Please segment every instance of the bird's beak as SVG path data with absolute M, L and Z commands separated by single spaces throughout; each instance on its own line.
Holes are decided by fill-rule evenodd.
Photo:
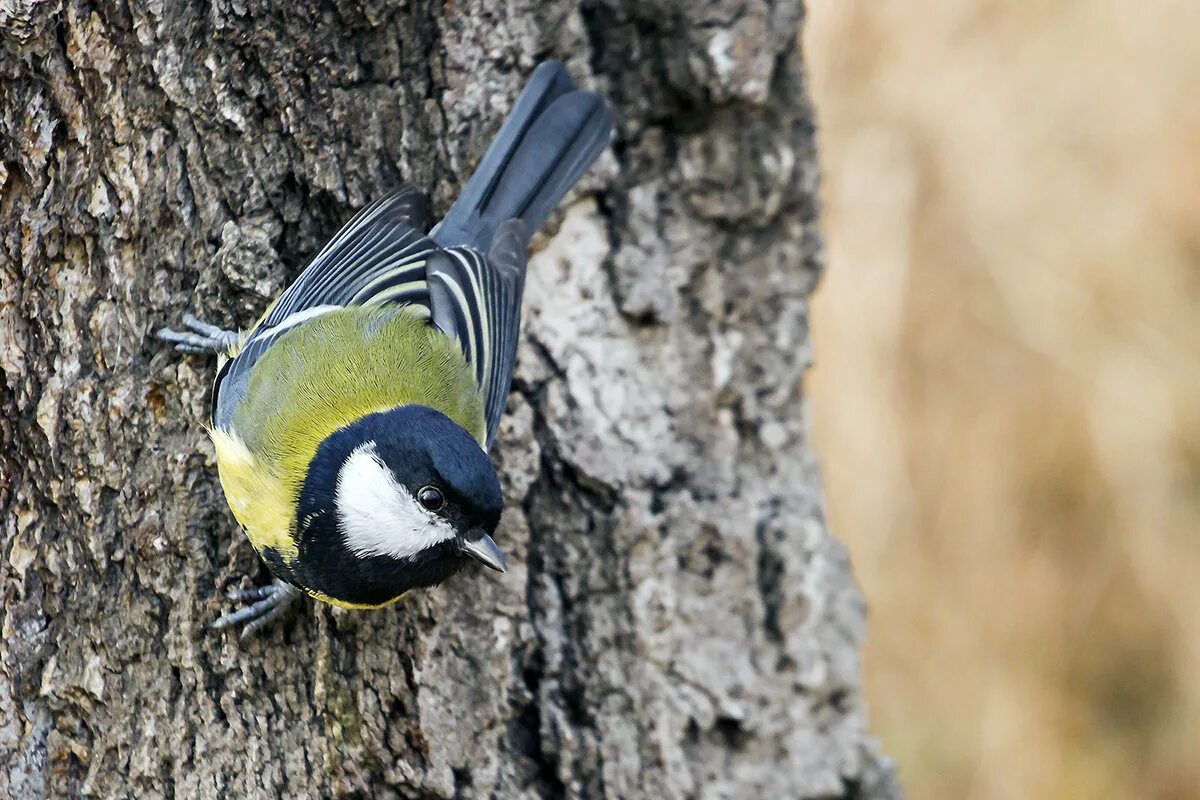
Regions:
M 462 548 L 464 553 L 489 568 L 502 573 L 506 572 L 506 565 L 505 558 L 492 538 L 486 533 L 480 531 L 468 534 L 472 539 L 463 539 Z

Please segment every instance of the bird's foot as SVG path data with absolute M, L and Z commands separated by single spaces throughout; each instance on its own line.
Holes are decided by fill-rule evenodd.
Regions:
M 185 314 L 182 321 L 186 331 L 176 331 L 166 328 L 157 331 L 156 338 L 174 344 L 177 351 L 192 354 L 212 354 L 226 352 L 240 340 L 240 334 L 236 331 L 225 330 L 206 323 L 189 314 Z
M 277 580 L 265 586 L 248 589 L 234 588 L 228 592 L 227 596 L 232 602 L 246 604 L 244 608 L 221 616 L 209 626 L 214 630 L 220 630 L 243 623 L 245 624 L 238 638 L 245 639 L 284 614 L 294 600 L 302 594 L 299 589 L 283 581 Z

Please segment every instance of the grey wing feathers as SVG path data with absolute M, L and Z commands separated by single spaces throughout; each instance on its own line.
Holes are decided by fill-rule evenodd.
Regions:
M 474 248 L 464 246 L 448 248 L 429 260 L 427 273 L 433 323 L 445 334 L 457 339 L 468 361 L 474 367 L 476 380 L 484 395 L 488 448 L 494 441 L 510 388 L 518 340 L 521 300 L 524 283 L 528 236 L 521 221 L 514 219 L 500 224 L 486 258 Z
M 367 205 L 338 232 L 285 291 L 246 338 L 237 355 L 221 366 L 213 387 L 211 423 L 216 426 L 228 427 L 236 404 L 244 395 L 251 368 L 281 333 L 309 318 L 336 307 L 385 303 L 409 304 L 417 314 L 429 316 L 429 299 L 426 281 L 426 261 L 438 248 L 424 233 L 430 222 L 426 197 L 413 187 L 403 187 Z
M 406 186 L 368 205 L 346 224 L 318 254 L 272 308 L 260 327 L 269 329 L 293 314 L 314 307 L 362 304 L 382 294 L 388 302 L 406 302 L 428 305 L 424 282 L 424 260 L 435 248 L 425 234 L 430 222 L 427 200 L 420 191 Z

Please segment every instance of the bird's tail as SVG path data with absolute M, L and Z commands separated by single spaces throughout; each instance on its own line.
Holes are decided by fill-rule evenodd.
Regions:
M 565 194 L 608 144 L 612 126 L 611 110 L 598 94 L 577 90 L 562 63 L 550 60 L 537 68 L 470 179 L 432 236 L 443 247 L 466 244 L 486 251 L 498 226 L 509 219 L 520 219 L 530 236 L 537 231 Z

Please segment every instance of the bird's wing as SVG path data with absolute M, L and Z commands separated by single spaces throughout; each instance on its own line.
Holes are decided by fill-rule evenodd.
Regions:
M 426 198 L 418 189 L 405 186 L 367 205 L 333 237 L 273 305 L 259 327 L 268 328 L 279 325 L 293 314 L 317 307 L 359 305 L 369 302 L 392 302 L 428 305 L 424 276 L 424 259 L 435 247 L 425 234 L 431 222 Z
M 415 315 L 429 317 L 430 303 L 426 280 L 426 261 L 438 248 L 424 233 L 431 223 L 426 197 L 419 191 L 407 185 L 367 205 L 339 231 L 283 293 L 248 334 L 234 357 L 222 364 L 213 387 L 211 421 L 214 427 L 227 428 L 235 407 L 244 394 L 251 368 L 280 334 L 294 326 L 330 310 L 347 306 L 392 303 L 409 305 Z
M 451 247 L 429 256 L 426 270 L 432 322 L 439 330 L 458 341 L 465 356 L 475 371 L 476 380 L 484 395 L 487 433 L 486 448 L 494 441 L 511 383 L 519 331 L 519 320 L 527 254 L 528 236 L 521 220 L 513 219 L 498 226 L 487 256 L 468 246 Z

